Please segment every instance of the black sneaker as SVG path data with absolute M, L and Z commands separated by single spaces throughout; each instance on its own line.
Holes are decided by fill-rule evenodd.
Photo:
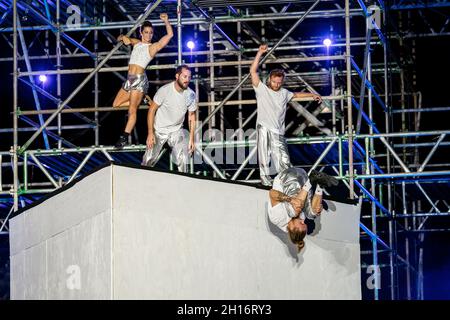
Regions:
M 128 145 L 128 137 L 124 135 L 121 135 L 115 145 L 115 148 L 118 149 L 123 149 L 124 146 Z
M 309 177 L 311 184 L 318 184 L 323 187 L 328 187 L 337 186 L 339 182 L 337 179 L 325 173 L 313 170 L 309 176 Z

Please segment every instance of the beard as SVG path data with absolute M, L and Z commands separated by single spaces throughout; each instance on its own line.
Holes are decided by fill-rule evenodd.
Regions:
M 274 91 L 279 91 L 281 88 L 281 86 L 277 88 L 274 88 L 269 81 L 267 84 L 270 89 Z
M 189 82 L 184 83 L 179 79 L 178 78 L 177 82 L 180 87 L 184 90 L 186 90 L 188 88 Z

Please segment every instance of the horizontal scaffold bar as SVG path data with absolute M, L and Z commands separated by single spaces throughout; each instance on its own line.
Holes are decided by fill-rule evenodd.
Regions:
M 266 64 L 293 63 L 291 62 L 314 62 L 319 61 L 342 60 L 346 59 L 344 55 L 333 55 L 329 56 L 303 57 L 293 57 L 273 59 L 269 59 L 264 62 Z M 33 76 L 45 74 L 47 75 L 60 74 L 74 74 L 91 73 L 96 68 L 83 68 L 81 69 L 53 70 L 44 70 L 28 72 L 20 72 L 18 77 L 28 76 L 33 75 Z M 253 60 L 246 60 L 242 61 L 229 61 L 215 62 L 193 63 L 185 63 L 192 68 L 203 67 L 227 66 L 250 65 L 252 64 Z M 167 64 L 165 65 L 149 65 L 146 70 L 176 69 L 177 65 L 173 64 Z M 128 65 L 123 67 L 110 67 L 100 68 L 97 72 L 109 72 L 128 71 Z
M 127 106 L 122 107 L 100 107 L 96 108 L 92 107 L 81 108 L 63 109 L 60 113 L 68 113 L 91 112 L 102 112 L 119 111 L 128 110 Z M 230 100 L 224 104 L 230 106 L 233 105 L 256 105 L 256 99 L 250 99 L 248 100 Z M 46 109 L 41 111 L 33 110 L 26 111 L 22 110 L 20 111 L 20 115 L 29 115 L 46 114 L 50 114 L 54 113 L 57 109 Z M 321 100 L 340 100 L 345 99 L 345 95 L 339 95 L 335 96 L 323 96 Z M 216 101 L 214 102 L 202 102 L 198 103 L 198 107 L 216 106 L 220 104 L 220 101 Z M 291 100 L 294 101 L 304 102 L 308 101 L 314 101 L 314 98 L 295 98 Z M 148 109 L 148 105 L 141 105 L 138 109 Z

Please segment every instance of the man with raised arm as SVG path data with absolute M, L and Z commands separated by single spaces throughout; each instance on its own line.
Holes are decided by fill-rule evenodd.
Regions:
M 291 166 L 286 140 L 284 136 L 285 132 L 285 118 L 287 105 L 291 99 L 303 97 L 313 97 L 315 101 L 322 102 L 320 95 L 310 93 L 296 92 L 291 92 L 282 87 L 285 76 L 284 71 L 280 69 L 271 70 L 266 85 L 260 80 L 258 72 L 258 67 L 261 57 L 268 49 L 267 45 L 261 45 L 251 66 L 250 71 L 252 84 L 256 94 L 257 106 L 257 138 L 258 158 L 261 181 L 262 184 L 268 186 L 272 185 L 272 180 L 270 174 L 269 167 L 271 156 L 277 173 Z

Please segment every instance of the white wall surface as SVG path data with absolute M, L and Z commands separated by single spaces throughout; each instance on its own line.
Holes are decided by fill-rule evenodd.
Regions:
M 316 222 L 314 232 L 306 238 L 306 247 L 298 254 L 286 235 L 268 221 L 266 209 L 268 191 L 248 186 L 208 180 L 166 173 L 112 165 L 94 173 L 63 192 L 24 212 L 11 220 L 11 298 L 16 299 L 266 299 L 361 299 L 359 231 L 359 207 L 327 200 L 328 208 Z M 79 271 L 80 281 L 73 281 Z

